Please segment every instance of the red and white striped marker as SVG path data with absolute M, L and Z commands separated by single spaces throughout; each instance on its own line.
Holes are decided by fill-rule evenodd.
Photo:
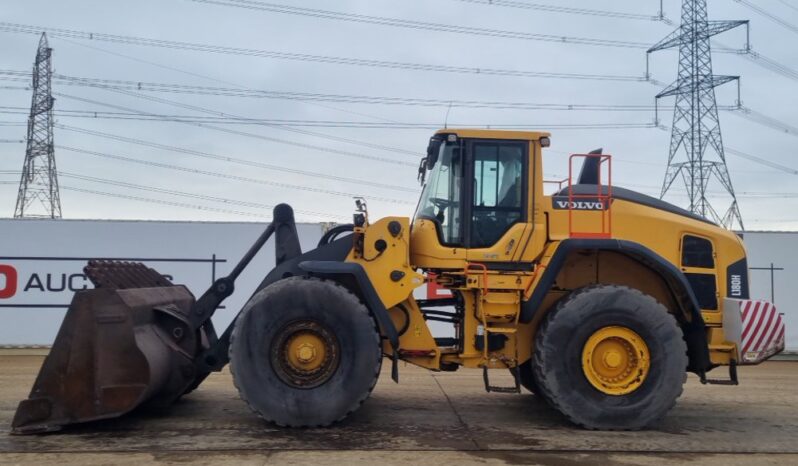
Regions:
M 777 311 L 775 305 L 767 301 L 759 300 L 742 300 L 740 308 L 742 313 L 742 339 L 740 351 L 743 363 L 754 364 L 760 362 L 777 353 L 784 350 L 785 344 L 785 327 L 782 317 Z

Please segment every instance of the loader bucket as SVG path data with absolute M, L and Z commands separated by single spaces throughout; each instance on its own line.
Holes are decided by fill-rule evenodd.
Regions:
M 195 298 L 185 287 L 172 285 L 166 278 L 141 264 L 99 261 L 93 261 L 84 269 L 97 288 L 76 292 L 52 347 L 42 366 L 28 398 L 20 402 L 12 423 L 12 433 L 21 434 L 55 431 L 66 425 L 121 416 L 144 404 L 161 406 L 170 404 L 182 395 L 197 377 L 194 359 L 202 344 L 202 331 L 191 331 L 187 318 Z

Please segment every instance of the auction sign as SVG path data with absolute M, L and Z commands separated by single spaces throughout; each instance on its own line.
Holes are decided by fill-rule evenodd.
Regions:
M 74 292 L 93 288 L 91 283 L 82 269 L 90 259 L 95 259 L 134 262 L 141 262 L 157 271 L 175 283 L 184 283 L 190 281 L 205 269 L 208 285 L 215 280 L 217 266 L 226 263 L 227 259 L 217 258 L 215 254 L 208 258 L 186 257 L 164 258 L 112 257 L 111 258 L 89 257 L 71 257 L 15 256 L 0 257 L 0 308 L 67 308 Z
M 83 270 L 89 260 L 94 259 L 140 262 L 164 275 L 176 284 L 186 285 L 196 297 L 201 295 L 215 279 L 227 275 L 265 228 L 264 223 L 126 221 L 0 219 L 0 346 L 35 345 L 48 345 L 52 343 L 75 293 L 93 287 Z M 274 242 L 269 241 L 236 282 L 237 292 L 226 300 L 213 319 L 217 328 L 226 328 L 263 278 L 274 267 Z M 314 248 L 322 234 L 322 224 L 298 224 L 297 228 L 303 250 Z

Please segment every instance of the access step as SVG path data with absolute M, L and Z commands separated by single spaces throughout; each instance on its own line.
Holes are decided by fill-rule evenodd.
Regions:
M 739 385 L 738 377 L 737 372 L 737 364 L 736 360 L 731 359 L 729 366 L 729 380 L 719 379 L 707 379 L 705 373 L 700 373 L 700 381 L 702 384 L 721 385 Z
M 487 366 L 483 366 L 483 379 L 485 386 L 486 392 L 505 393 L 520 393 L 521 389 L 519 376 L 517 370 L 509 371 L 513 374 L 515 385 L 511 387 L 502 387 L 494 386 L 490 385 L 489 379 L 488 370 Z
M 517 328 L 513 327 L 486 327 L 485 330 L 490 333 L 511 334 L 513 334 L 517 332 Z

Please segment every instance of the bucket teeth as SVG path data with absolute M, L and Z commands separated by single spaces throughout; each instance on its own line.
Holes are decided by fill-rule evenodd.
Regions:
M 119 289 L 165 287 L 173 285 L 170 280 L 154 270 L 138 262 L 133 262 L 106 260 L 90 260 L 83 271 L 96 288 Z

